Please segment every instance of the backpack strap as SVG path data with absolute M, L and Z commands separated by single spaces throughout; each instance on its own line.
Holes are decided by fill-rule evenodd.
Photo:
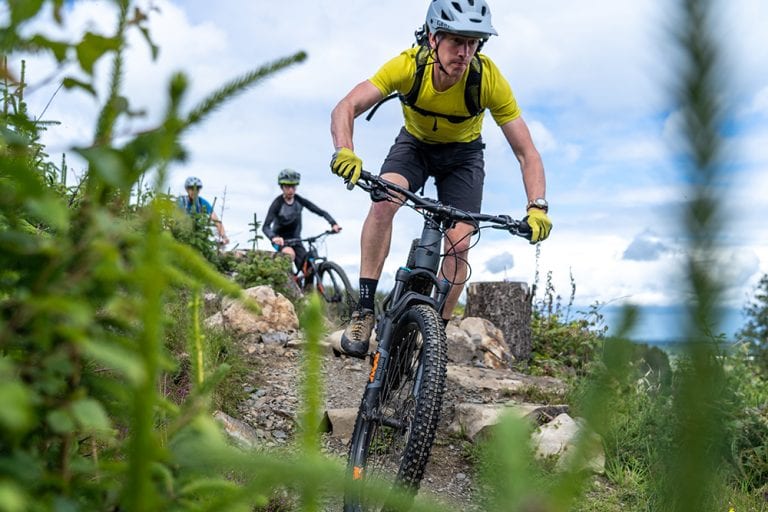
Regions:
M 415 57 L 416 63 L 416 69 L 414 77 L 414 82 L 410 90 L 405 95 L 395 92 L 384 98 L 375 104 L 365 119 L 369 122 L 378 108 L 384 103 L 394 98 L 398 98 L 405 104 L 412 107 L 414 106 L 420 90 L 424 74 L 430 55 L 430 49 L 426 46 L 420 45 Z
M 476 53 L 470 63 L 470 69 L 467 78 L 464 94 L 466 106 L 470 116 L 473 117 L 479 114 L 484 110 L 480 101 L 481 95 L 482 73 L 482 61 Z
M 400 98 L 403 103 L 409 106 L 415 105 L 417 99 L 422 85 L 424 75 L 431 53 L 430 47 L 421 45 L 418 50 L 415 57 L 416 67 L 414 82 L 408 93 L 404 95 L 400 95 Z
M 385 102 L 397 97 L 405 105 L 422 115 L 444 118 L 453 123 L 460 123 L 479 115 L 484 110 L 481 105 L 480 98 L 482 78 L 482 60 L 476 55 L 472 58 L 465 86 L 464 95 L 465 103 L 469 116 L 457 116 L 444 114 L 427 110 L 416 105 L 426 68 L 435 63 L 430 61 L 431 49 L 425 46 L 420 46 L 415 56 L 416 68 L 413 85 L 409 91 L 405 94 L 394 93 L 377 102 L 366 117 L 369 122 L 378 108 Z M 433 129 L 437 130 L 436 121 Z

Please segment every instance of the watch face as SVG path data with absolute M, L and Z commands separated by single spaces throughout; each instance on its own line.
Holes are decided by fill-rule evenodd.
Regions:
M 539 207 L 544 208 L 548 207 L 548 204 L 546 200 L 542 198 L 538 198 L 533 201 L 533 204 Z

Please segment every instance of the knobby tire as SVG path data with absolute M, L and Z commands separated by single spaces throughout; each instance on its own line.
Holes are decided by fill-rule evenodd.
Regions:
M 324 261 L 320 266 L 318 270 L 317 283 L 317 289 L 327 305 L 328 312 L 337 320 L 341 322 L 348 321 L 356 304 L 356 301 L 353 289 L 347 276 L 343 269 L 338 264 L 328 261 Z
M 344 512 L 375 512 L 391 510 L 385 497 L 380 496 L 383 490 L 387 496 L 393 490 L 401 491 L 407 500 L 412 500 L 419 488 L 435 437 L 441 408 L 446 376 L 447 354 L 446 339 L 443 325 L 437 312 L 427 305 L 416 305 L 407 310 L 394 327 L 389 361 L 372 417 L 365 417 L 366 396 L 374 391 L 367 387 L 356 421 L 351 441 L 348 463 L 348 475 L 352 483 L 345 492 Z M 378 489 L 378 498 L 371 495 L 370 488 Z

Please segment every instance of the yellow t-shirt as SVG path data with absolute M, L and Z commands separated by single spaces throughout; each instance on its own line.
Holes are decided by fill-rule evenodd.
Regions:
M 453 123 L 445 118 L 421 114 L 402 104 L 406 130 L 421 141 L 430 143 L 467 142 L 477 139 L 481 133 L 484 112 L 461 123 Z M 494 63 L 486 55 L 478 54 L 482 62 L 481 89 L 480 105 L 489 110 L 497 124 L 501 126 L 520 116 L 521 112 L 510 86 Z M 468 116 L 464 95 L 465 86 L 469 70 L 465 71 L 463 78 L 447 90 L 440 92 L 435 90 L 432 79 L 432 64 L 427 64 L 416 104 L 419 108 L 452 116 Z M 402 94 L 408 94 L 415 80 L 417 46 L 403 52 L 383 65 L 370 80 L 385 97 L 396 91 Z

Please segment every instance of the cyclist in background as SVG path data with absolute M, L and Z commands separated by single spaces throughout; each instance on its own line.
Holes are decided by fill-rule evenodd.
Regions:
M 336 222 L 331 215 L 300 195 L 296 194 L 296 188 L 300 182 L 300 173 L 291 169 L 285 169 L 279 172 L 277 181 L 283 193 L 275 199 L 270 206 L 262 228 L 263 232 L 271 242 L 276 251 L 283 252 L 290 256 L 297 269 L 301 268 L 307 253 L 305 247 L 298 241 L 286 245 L 285 240 L 301 238 L 302 218 L 302 212 L 304 208 L 324 218 L 330 223 L 332 231 L 338 232 L 342 229 Z
M 208 215 L 216 229 L 222 244 L 226 246 L 229 242 L 223 224 L 214 211 L 210 203 L 199 195 L 202 186 L 202 181 L 196 177 L 188 177 L 185 181 L 186 196 L 180 196 L 176 203 L 189 214 Z
M 423 32 L 417 33 L 420 45 L 403 52 L 386 63 L 369 79 L 358 84 L 337 104 L 331 115 L 331 131 L 335 150 L 331 163 L 332 172 L 355 184 L 360 175 L 363 161 L 354 153 L 353 134 L 354 118 L 396 92 L 402 103 L 404 123 L 381 168 L 382 178 L 415 192 L 421 188 L 429 176 L 434 176 L 439 200 L 444 204 L 472 212 L 480 212 L 485 171 L 481 133 L 484 111 L 488 109 L 504 135 L 519 162 L 526 196 L 527 221 L 532 231 L 532 244 L 546 239 L 551 229 L 545 192 L 545 174 L 542 162 L 509 84 L 491 59 L 478 51 L 491 35 L 498 35 L 491 23 L 491 14 L 485 0 L 430 0 Z M 374 295 L 391 242 L 392 222 L 399 205 L 391 201 L 372 202 L 361 235 L 360 303 L 341 339 L 341 346 L 348 355 L 365 357 L 374 323 Z M 447 231 L 441 277 L 454 283 L 445 303 L 443 320 L 447 323 L 462 291 L 467 272 L 467 257 L 474 225 L 458 223 Z

